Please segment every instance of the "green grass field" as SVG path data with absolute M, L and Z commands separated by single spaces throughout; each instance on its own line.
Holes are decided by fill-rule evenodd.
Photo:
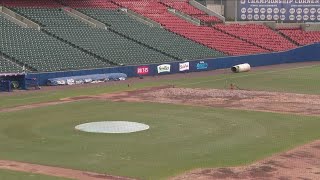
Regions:
M 0 159 L 5 159 L 49 165 L 139 178 L 144 179 L 164 179 L 195 168 L 208 167 L 233 166 L 247 164 L 271 155 L 320 138 L 319 128 L 320 124 L 320 117 L 308 117 L 293 115 L 222 109 L 151 103 L 135 103 L 96 101 L 91 100 L 13 112 L 0 113 Z M 64 97 L 120 91 L 158 85 L 173 84 L 183 87 L 212 88 L 225 88 L 226 81 L 234 82 L 244 89 L 250 89 L 315 94 L 320 94 L 320 84 L 318 80 L 320 73 L 320 65 L 298 69 L 274 70 L 248 73 L 215 75 L 210 77 L 186 78 L 175 80 L 167 80 L 139 83 L 129 88 L 125 85 L 117 85 L 91 88 L 71 89 L 60 91 L 33 93 L 27 95 L 7 96 L 0 96 L 0 108 L 30 103 L 54 100 Z M 126 120 L 140 122 L 150 125 L 150 130 L 136 133 L 115 135 L 105 134 L 93 134 L 76 131 L 74 127 L 79 124 L 94 121 L 104 121 L 107 120 Z M 5 171 L 0 171 L 0 177 L 20 176 L 37 177 Z M 50 177 L 44 177 L 41 179 L 50 179 Z

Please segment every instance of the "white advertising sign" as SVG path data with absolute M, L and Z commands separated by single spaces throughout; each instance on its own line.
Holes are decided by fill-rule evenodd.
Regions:
M 186 71 L 190 69 L 190 65 L 189 64 L 191 63 L 187 62 L 184 62 L 186 63 L 179 63 L 179 71 Z
M 157 69 L 158 73 L 169 72 L 171 71 L 171 65 L 169 64 L 164 64 L 157 66 Z

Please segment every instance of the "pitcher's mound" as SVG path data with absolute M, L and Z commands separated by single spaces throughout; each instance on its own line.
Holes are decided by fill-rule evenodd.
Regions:
M 75 129 L 86 132 L 99 133 L 129 133 L 141 131 L 149 129 L 149 126 L 145 124 L 135 122 L 121 121 L 103 121 L 99 122 L 93 122 L 82 124 L 76 126 Z

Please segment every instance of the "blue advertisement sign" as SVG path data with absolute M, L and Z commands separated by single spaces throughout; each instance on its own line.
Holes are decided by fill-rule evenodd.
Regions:
M 209 68 L 208 67 L 208 63 L 204 62 L 205 61 L 200 61 L 199 64 L 198 62 L 196 66 L 197 70 L 201 70 Z
M 238 0 L 238 21 L 270 21 L 291 22 L 320 22 L 320 0 Z

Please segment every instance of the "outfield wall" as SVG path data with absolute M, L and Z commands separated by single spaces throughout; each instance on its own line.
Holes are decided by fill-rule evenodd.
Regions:
M 178 62 L 168 63 L 154 64 L 134 66 L 128 66 L 107 68 L 86 70 L 69 71 L 61 72 L 37 73 L 31 73 L 26 75 L 26 78 L 37 78 L 39 82 L 39 85 L 45 85 L 49 78 L 54 78 L 70 76 L 76 76 L 93 74 L 114 73 L 124 73 L 128 75 L 128 77 L 149 76 L 153 76 L 165 74 L 169 74 L 189 72 L 193 72 L 213 70 L 217 69 L 230 68 L 235 65 L 245 63 L 249 63 L 252 67 L 269 65 L 300 62 L 316 61 L 320 61 L 320 43 L 310 45 L 297 48 L 289 51 L 273 53 L 263 54 L 244 56 L 237 56 L 208 59 L 197 60 Z

